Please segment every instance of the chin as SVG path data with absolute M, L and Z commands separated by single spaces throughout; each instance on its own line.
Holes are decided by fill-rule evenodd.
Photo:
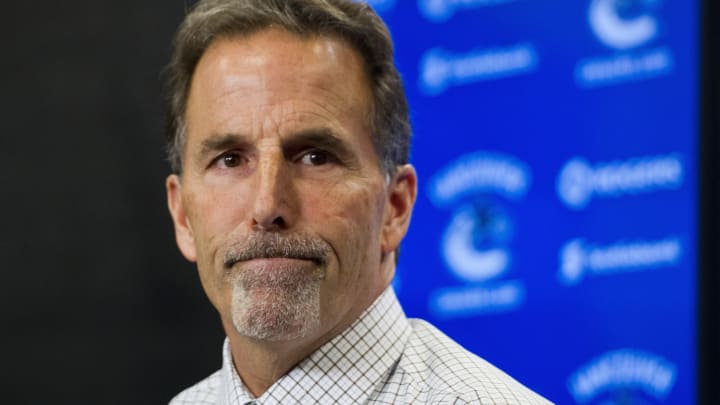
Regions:
M 316 333 L 320 325 L 320 281 L 281 286 L 246 289 L 241 283 L 236 283 L 233 289 L 231 310 L 233 325 L 238 334 L 254 339 L 275 342 L 301 339 Z

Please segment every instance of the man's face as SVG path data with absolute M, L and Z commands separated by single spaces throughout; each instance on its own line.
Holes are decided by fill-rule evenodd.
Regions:
M 197 262 L 202 285 L 226 327 L 251 338 L 274 341 L 332 336 L 348 326 L 392 280 L 392 254 L 405 234 L 415 196 L 415 175 L 411 166 L 402 166 L 390 180 L 381 172 L 379 158 L 371 141 L 369 123 L 371 96 L 361 57 L 342 41 L 324 37 L 302 38 L 278 29 L 266 29 L 248 37 L 217 39 L 201 58 L 192 79 L 185 119 L 187 123 L 182 176 L 170 176 L 167 181 L 168 201 L 175 225 L 178 245 L 187 259 Z

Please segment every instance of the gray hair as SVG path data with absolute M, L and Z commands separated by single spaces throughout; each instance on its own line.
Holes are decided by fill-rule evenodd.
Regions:
M 279 27 L 302 37 L 318 35 L 341 39 L 354 48 L 363 58 L 370 85 L 372 100 L 369 120 L 372 141 L 381 161 L 381 166 L 386 175 L 392 174 L 397 166 L 408 162 L 411 126 L 409 120 L 408 108 L 401 79 L 393 62 L 393 46 L 389 31 L 381 19 L 367 4 L 350 0 L 200 0 L 189 12 L 180 26 L 174 40 L 174 51 L 167 69 L 168 112 L 167 117 L 167 143 L 169 162 L 174 173 L 182 172 L 182 156 L 185 143 L 185 115 L 190 85 L 195 68 L 204 53 L 215 39 L 249 35 L 269 27 Z

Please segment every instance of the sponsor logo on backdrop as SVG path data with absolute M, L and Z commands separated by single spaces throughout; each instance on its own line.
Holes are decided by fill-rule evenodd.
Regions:
M 561 170 L 557 180 L 557 193 L 562 202 L 570 208 L 580 210 L 584 208 L 595 198 L 613 198 L 676 189 L 683 185 L 684 175 L 684 169 L 682 159 L 676 154 L 659 156 L 635 158 L 622 161 L 591 163 L 581 157 L 576 157 L 567 162 Z
M 391 10 L 395 7 L 397 0 L 365 0 L 373 9 L 379 13 L 387 12 Z
M 589 243 L 582 239 L 574 239 L 566 243 L 562 248 L 559 255 L 560 265 L 558 277 L 561 282 L 568 285 L 574 285 L 580 283 L 584 277 L 593 276 L 606 276 L 624 273 L 639 272 L 673 266 L 679 263 L 683 252 L 680 238 L 672 236 L 664 239 L 652 240 L 622 241 L 607 245 Z
M 643 351 L 630 349 L 622 349 L 604 353 L 581 367 L 569 377 L 567 384 L 569 392 L 578 404 L 647 404 L 648 400 L 661 401 L 665 399 L 673 388 L 677 377 L 677 366 L 660 356 Z
M 448 270 L 462 285 L 439 288 L 431 293 L 429 305 L 431 312 L 436 316 L 446 318 L 510 311 L 523 305 L 525 297 L 525 284 L 519 280 L 500 280 L 512 265 L 512 250 L 510 246 L 515 230 L 514 218 L 510 212 L 510 203 L 517 202 L 525 196 L 530 184 L 530 171 L 527 165 L 516 158 L 496 153 L 478 152 L 462 156 L 432 177 L 429 186 L 429 198 L 438 209 L 452 210 L 451 218 L 440 240 L 440 252 Z
M 576 66 L 575 73 L 578 84 L 584 87 L 592 87 L 618 84 L 631 81 L 644 80 L 668 74 L 673 68 L 673 52 L 663 45 L 649 47 L 659 35 L 661 26 L 655 13 L 662 0 L 590 0 L 588 11 L 588 21 L 591 29 L 598 41 L 612 50 L 612 54 L 589 57 L 580 61 Z
M 497 5 L 516 1 L 518 0 L 418 0 L 418 7 L 422 14 L 430 21 L 438 23 L 446 21 L 450 18 L 460 9 L 470 9 Z
M 538 54 L 534 46 L 528 43 L 522 43 L 510 46 L 481 49 L 461 54 L 454 53 L 437 48 L 428 50 L 422 57 L 420 63 L 420 90 L 427 95 L 436 95 L 440 94 L 452 86 L 460 86 L 480 82 L 527 74 L 536 71 L 538 64 Z

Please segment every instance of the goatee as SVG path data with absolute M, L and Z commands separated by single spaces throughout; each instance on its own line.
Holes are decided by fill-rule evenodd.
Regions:
M 233 324 L 238 333 L 251 338 L 268 341 L 282 341 L 302 338 L 316 330 L 320 323 L 320 284 L 324 278 L 328 259 L 331 249 L 321 238 L 303 235 L 284 235 L 277 233 L 256 233 L 242 241 L 237 241 L 227 249 L 225 256 L 226 280 L 232 287 L 232 297 L 231 308 Z M 266 261 L 256 259 L 282 259 Z

